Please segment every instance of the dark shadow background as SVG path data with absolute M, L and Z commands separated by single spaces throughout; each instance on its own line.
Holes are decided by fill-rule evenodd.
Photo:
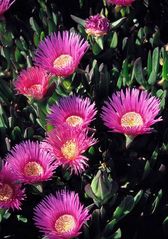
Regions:
M 152 216 L 146 215 L 138 216 L 144 204 L 140 204 L 140 206 L 124 219 L 120 225 L 123 233 L 122 239 L 159 239 L 163 238 L 162 223 L 163 219 L 166 215 L 165 212 L 168 213 L 168 210 L 159 212 Z M 28 218 L 28 223 L 19 222 L 16 218 L 17 213 L 13 213 L 11 217 L 6 221 L 4 220 L 0 225 L 0 239 L 7 239 L 5 238 L 14 239 L 36 239 L 41 238 L 38 231 L 33 224 L 32 220 L 33 214 L 33 207 L 39 202 L 42 197 L 32 195 L 28 195 L 28 199 L 24 202 L 21 214 Z M 160 30 L 162 44 L 168 43 L 168 0 L 154 0 L 144 1 L 145 5 L 141 4 L 142 0 L 137 0 L 134 4 L 136 8 L 134 15 L 138 20 L 142 26 L 149 26 L 154 29 L 157 26 Z M 85 19 L 91 14 L 95 14 L 101 10 L 103 6 L 101 0 L 85 0 L 82 8 L 80 8 L 78 0 L 48 0 L 48 5 L 54 3 L 56 6 L 56 11 L 60 10 L 63 20 L 63 25 L 66 30 L 76 25 L 69 15 L 71 14 Z M 35 11 L 31 12 L 35 5 L 38 9 L 37 1 L 33 0 L 16 0 L 9 11 L 5 14 L 11 28 L 16 25 L 19 30 L 21 28 L 25 30 L 29 25 L 29 17 L 35 15 Z M 168 178 L 167 174 L 163 181 L 162 178 L 157 180 L 157 188 L 161 187 L 165 189 L 163 204 L 166 204 L 168 192 L 167 187 Z M 149 179 L 145 185 L 141 185 L 143 189 L 149 186 L 155 187 Z M 118 165 L 120 173 L 125 170 L 124 166 L 122 163 Z M 117 159 L 120 152 L 119 147 L 114 150 Z M 151 202 L 146 201 L 146 205 Z M 155 176 L 160 177 L 160 175 L 153 175 Z M 149 141 L 153 139 L 149 137 Z M 113 19 L 112 14 L 111 17 Z

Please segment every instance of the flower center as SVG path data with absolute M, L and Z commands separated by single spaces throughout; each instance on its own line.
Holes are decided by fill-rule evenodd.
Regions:
M 78 116 L 72 115 L 73 116 L 69 116 L 66 120 L 66 121 L 70 126 L 75 127 L 81 125 L 83 123 L 83 119 L 82 118 Z
M 32 95 L 32 94 L 36 93 L 40 93 L 42 89 L 42 85 L 40 84 L 35 84 L 33 85 L 32 85 L 27 89 L 28 93 Z
M 0 199 L 1 203 L 3 200 L 5 202 L 11 200 L 13 195 L 13 190 L 11 186 L 7 184 L 0 184 Z
M 66 233 L 73 230 L 75 227 L 76 226 L 75 219 L 72 215 L 65 214 L 61 216 L 56 220 L 55 224 L 55 228 L 58 233 Z
M 42 166 L 38 163 L 34 161 L 30 162 L 28 162 L 24 167 L 24 172 L 26 176 L 40 176 L 43 172 L 44 171 Z
M 61 148 L 61 151 L 64 157 L 69 160 L 73 160 L 76 156 L 77 152 L 77 145 L 74 140 L 69 140 L 64 144 L 63 145 Z
M 64 68 L 72 64 L 73 63 L 73 59 L 72 56 L 71 56 L 67 54 L 63 54 L 61 55 L 54 60 L 53 64 L 54 68 L 60 68 L 58 69 L 63 68 Z
M 143 120 L 140 114 L 135 112 L 129 112 L 125 114 L 124 114 L 121 119 L 121 126 L 124 127 L 135 127 L 142 126 L 143 124 Z

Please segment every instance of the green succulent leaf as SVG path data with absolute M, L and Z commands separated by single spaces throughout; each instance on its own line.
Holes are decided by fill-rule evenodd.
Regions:
M 127 18 L 126 17 L 122 17 L 124 18 L 121 18 L 116 21 L 111 23 L 111 28 L 112 30 L 116 30 L 118 28 L 123 24 L 125 23 L 123 22 L 125 22 Z
M 71 15 L 71 18 L 77 23 L 83 26 L 85 26 L 85 20 L 82 19 L 73 15 Z

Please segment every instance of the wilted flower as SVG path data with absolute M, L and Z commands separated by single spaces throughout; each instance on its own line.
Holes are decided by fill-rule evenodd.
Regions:
M 76 193 L 63 190 L 63 191 L 56 193 L 56 196 L 52 195 L 52 194 L 45 198 L 35 209 L 35 214 L 34 218 L 35 224 L 48 239 L 68 239 L 76 237 L 81 233 L 80 230 L 83 225 L 89 218 L 88 210 L 80 203 L 79 197 Z
M 51 156 L 48 152 L 41 148 L 41 145 L 37 142 L 31 142 L 29 140 L 15 146 L 11 151 L 7 157 L 6 160 L 16 176 L 17 179 L 22 182 L 26 184 L 31 184 L 49 180 L 51 178 L 56 167 L 56 165 Z
M 22 94 L 28 97 L 31 97 L 38 100 L 42 99 L 45 95 L 49 87 L 49 83 L 50 77 L 44 69 L 37 67 L 31 67 L 26 70 L 22 70 L 16 81 L 14 83 L 15 87 L 19 94 Z
M 48 117 L 50 122 L 53 126 L 58 127 L 65 123 L 66 126 L 73 127 L 79 127 L 86 128 L 93 119 L 96 113 L 95 104 L 91 102 L 89 98 L 84 99 L 80 97 L 76 96 L 68 96 L 70 97 L 62 98 L 57 105 L 52 106 L 51 111 L 51 112 Z
M 88 43 L 77 34 L 72 32 L 65 31 L 63 32 L 53 33 L 40 43 L 38 48 L 35 54 L 35 64 L 42 67 L 57 76 L 64 77 L 71 75 L 76 69 L 81 59 L 85 53 L 89 46 Z
M 131 5 L 134 1 L 135 0 L 107 0 L 108 5 L 109 4 L 112 4 L 122 6 L 127 6 Z
M 70 128 L 60 127 L 57 129 L 51 130 L 48 134 L 47 141 L 52 147 L 58 164 L 63 166 L 66 167 L 66 166 L 70 168 L 72 173 L 73 171 L 76 174 L 80 173 L 85 170 L 85 168 L 87 165 L 88 158 L 81 154 L 83 153 L 92 145 L 96 143 L 96 140 L 91 137 L 87 137 L 87 131 L 83 130 L 78 130 L 75 128 Z
M 104 105 L 102 109 L 103 111 L 101 116 L 106 126 L 116 132 L 122 133 L 126 135 L 134 136 L 142 134 L 149 133 L 153 130 L 150 126 L 157 122 L 162 120 L 161 117 L 155 119 L 158 114 L 160 110 L 159 108 L 160 100 L 150 94 L 146 91 L 141 91 L 137 89 L 131 89 L 127 88 L 125 94 L 123 90 L 113 94 L 111 99 L 109 97 L 109 102 L 105 102 L 105 107 Z
M 8 209 L 10 208 L 15 209 L 20 209 L 21 203 L 25 196 L 24 191 L 25 190 L 21 188 L 21 184 L 18 183 L 17 180 L 16 176 L 13 174 L 7 164 L 5 164 L 0 172 L 0 208 Z
M 16 0 L 11 1 L 13 0 L 1 0 L 0 3 L 0 15 L 1 17 L 4 13 L 5 12 L 6 12 L 15 1 Z
M 106 35 L 110 29 L 110 24 L 109 20 L 105 17 L 100 15 L 101 14 L 96 14 L 98 15 L 90 16 L 85 22 L 85 29 L 87 34 L 90 35 L 98 37 L 101 36 Z

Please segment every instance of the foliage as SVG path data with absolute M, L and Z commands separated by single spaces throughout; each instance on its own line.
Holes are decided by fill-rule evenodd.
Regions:
M 5 13 L 5 19 L 0 22 L 0 140 L 0 155 L 3 159 L 11 147 L 25 139 L 42 140 L 45 136 L 48 129 L 46 125 L 46 116 L 51 106 L 63 96 L 67 96 L 73 93 L 89 97 L 93 101 L 95 101 L 98 112 L 96 119 L 92 124 L 99 142 L 86 153 L 89 159 L 89 166 L 82 176 L 74 176 L 59 168 L 51 181 L 35 186 L 26 186 L 27 198 L 21 211 L 14 212 L 1 210 L 0 215 L 1 224 L 0 231 L 2 238 L 41 238 L 32 221 L 33 207 L 47 194 L 66 187 L 79 193 L 83 203 L 88 206 L 92 216 L 79 238 L 110 239 L 127 238 L 125 239 L 167 238 L 168 232 L 167 219 L 168 209 L 168 189 L 167 185 L 168 177 L 167 164 L 168 151 L 167 100 L 168 78 L 168 46 L 167 21 L 168 6 L 167 1 L 136 0 L 132 7 L 118 10 L 114 6 L 109 6 L 103 1 L 75 0 L 71 1 L 59 0 L 55 1 L 51 0 L 24 1 L 16 0 L 9 11 Z M 77 71 L 71 76 L 58 83 L 57 79 L 53 77 L 53 87 L 42 101 L 29 100 L 21 95 L 17 95 L 13 85 L 14 81 L 21 70 L 31 66 L 34 52 L 40 41 L 53 32 L 65 29 L 78 31 L 90 44 L 90 48 L 84 57 Z M 104 101 L 114 92 L 128 86 L 147 90 L 161 100 L 161 113 L 164 121 L 155 125 L 155 130 L 152 134 L 139 136 L 126 148 L 125 144 L 125 136 L 109 132 L 102 122 L 99 116 Z M 101 38 L 96 38 L 86 35 L 81 19 L 84 19 L 99 12 L 103 14 L 111 21 L 111 29 L 108 35 Z

